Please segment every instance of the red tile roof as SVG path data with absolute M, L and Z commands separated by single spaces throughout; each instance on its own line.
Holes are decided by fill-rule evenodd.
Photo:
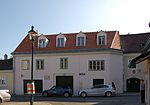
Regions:
M 51 35 L 44 35 L 49 41 L 48 45 L 44 48 L 38 48 L 38 40 L 37 42 L 38 36 L 36 37 L 35 46 L 34 50 L 37 51 L 55 51 L 62 50 L 60 51 L 64 50 L 62 51 L 68 50 L 85 49 L 99 48 L 99 49 L 103 48 L 106 49 L 110 49 L 111 46 L 114 39 L 114 37 L 116 34 L 116 32 L 118 36 L 119 34 L 119 32 L 117 31 L 105 31 L 105 32 L 107 35 L 107 45 L 105 45 L 97 46 L 97 34 L 100 32 L 87 32 L 83 33 L 86 35 L 86 46 L 82 47 L 80 47 L 76 46 L 76 35 L 79 33 L 71 33 L 63 34 L 66 38 L 67 39 L 65 47 L 61 48 L 56 47 L 56 36 L 59 34 Z M 15 49 L 14 53 L 29 52 L 31 52 L 31 40 L 30 42 L 29 37 L 28 34 L 16 49 Z

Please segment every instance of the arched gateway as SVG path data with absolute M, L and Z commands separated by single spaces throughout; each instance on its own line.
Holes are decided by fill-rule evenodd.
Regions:
M 140 79 L 136 78 L 131 78 L 127 79 L 127 92 L 140 92 Z

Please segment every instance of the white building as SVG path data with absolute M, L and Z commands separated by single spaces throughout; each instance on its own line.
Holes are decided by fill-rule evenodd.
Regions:
M 34 77 L 36 93 L 41 93 L 43 89 L 47 89 L 55 85 L 69 85 L 73 90 L 75 96 L 80 89 L 93 87 L 93 85 L 98 84 L 111 84 L 111 82 L 115 82 L 117 89 L 117 93 L 123 93 L 123 53 L 121 49 L 120 42 L 120 36 L 118 31 L 101 31 L 99 32 L 84 32 L 74 33 L 62 34 L 62 33 L 54 35 L 44 35 L 36 36 L 35 40 L 34 55 L 34 63 L 33 67 L 34 71 Z M 15 94 L 25 94 L 27 91 L 26 84 L 30 81 L 31 67 L 31 43 L 28 35 L 27 35 L 12 54 L 14 59 L 14 70 L 15 72 L 14 77 L 15 85 L 14 83 L 15 89 Z

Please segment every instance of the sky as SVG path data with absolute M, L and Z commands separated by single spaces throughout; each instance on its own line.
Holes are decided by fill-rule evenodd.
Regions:
M 90 32 L 103 30 L 106 31 L 112 31 L 117 30 L 121 34 L 127 34 L 129 33 L 134 34 L 139 33 L 150 32 L 149 24 L 150 20 L 150 0 L 0 0 L 0 55 L 0 59 L 3 59 L 4 54 L 7 54 L 9 58 L 12 56 L 11 54 L 17 47 L 25 37 L 30 29 L 32 25 L 34 26 L 36 31 L 37 29 L 40 34 L 51 34 L 68 33 L 81 32 L 79 31 L 86 32 Z

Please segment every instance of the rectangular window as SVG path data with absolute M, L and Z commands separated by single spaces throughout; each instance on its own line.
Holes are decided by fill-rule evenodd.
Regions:
M 64 38 L 58 38 L 57 48 L 58 47 L 64 47 Z
M 105 36 L 98 36 L 98 45 L 105 45 Z
M 45 40 L 46 39 L 40 39 L 39 42 L 39 48 L 45 48 L 46 47 L 45 44 L 46 46 Z
M 68 69 L 68 58 L 60 58 L 60 69 Z
M 21 66 L 22 70 L 29 70 L 30 65 L 29 64 L 29 60 L 22 60 L 21 62 Z
M 105 68 L 104 60 L 91 60 L 88 62 L 89 70 L 92 71 L 100 71 L 105 69 L 104 66 Z
M 44 68 L 44 60 L 36 60 L 36 69 L 39 70 L 43 70 Z
M 78 46 L 84 46 L 84 37 L 78 37 Z
M 0 77 L 0 86 L 6 86 L 6 78 L 4 77 Z
M 104 79 L 93 79 L 93 86 L 100 84 L 104 84 Z

